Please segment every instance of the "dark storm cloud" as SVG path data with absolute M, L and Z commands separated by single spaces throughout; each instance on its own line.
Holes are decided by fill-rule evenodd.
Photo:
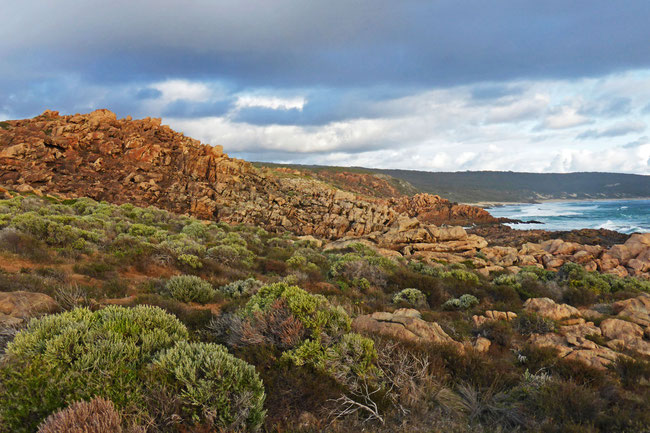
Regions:
M 151 88 L 147 87 L 149 88 L 144 88 L 140 90 L 135 94 L 135 98 L 139 100 L 154 99 L 158 98 L 162 96 L 162 92 L 160 90 L 153 88 Z
M 525 90 L 520 86 L 516 86 L 500 84 L 480 84 L 471 89 L 471 94 L 472 98 L 477 101 L 499 99 L 508 96 L 513 96 L 520 95 Z
M 623 4 L 606 0 L 557 1 L 483 0 L 462 1 L 456 0 L 420 1 L 367 0 L 351 2 L 335 0 L 306 2 L 294 0 L 244 2 L 238 1 L 169 1 L 112 2 L 59 0 L 51 3 L 33 0 L 4 4 L 4 17 L 10 17 L 0 30 L 0 53 L 3 58 L 0 74 L 6 76 L 26 74 L 40 77 L 51 72 L 75 71 L 84 79 L 103 83 L 147 79 L 152 80 L 170 77 L 228 79 L 245 86 L 356 86 L 380 83 L 411 83 L 424 86 L 445 86 L 480 81 L 546 77 L 560 78 L 600 74 L 629 68 L 650 66 L 650 48 L 647 21 L 650 5 L 646 0 L 630 0 Z

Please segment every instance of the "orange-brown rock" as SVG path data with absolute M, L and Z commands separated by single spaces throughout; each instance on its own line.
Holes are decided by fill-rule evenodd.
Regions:
M 472 316 L 472 320 L 476 328 L 484 324 L 490 322 L 502 320 L 507 321 L 511 321 L 517 317 L 516 313 L 510 311 L 506 312 L 504 311 L 488 310 L 482 315 L 476 315 Z
M 479 207 L 453 203 L 436 195 L 428 194 L 417 194 L 411 197 L 405 197 L 395 200 L 395 209 L 399 212 L 405 213 L 412 217 L 416 217 L 424 222 L 437 225 L 445 224 L 456 225 L 467 225 L 491 223 L 496 223 L 500 222 L 485 210 Z
M 645 293 L 637 297 L 615 302 L 612 306 L 614 311 L 619 317 L 624 318 L 645 328 L 650 327 L 650 294 Z
M 586 338 L 589 335 L 600 335 L 600 330 L 591 323 L 583 325 L 577 325 L 569 327 L 562 327 L 559 333 L 534 334 L 529 337 L 529 343 L 542 347 L 551 347 L 557 350 L 559 357 L 576 360 L 580 361 L 595 368 L 605 370 L 609 364 L 616 361 L 620 354 L 610 348 L 601 346 Z
M 393 313 L 385 312 L 377 312 L 370 315 L 365 315 L 359 316 L 353 320 L 352 327 L 355 331 L 359 332 L 375 334 L 417 343 L 442 344 L 451 344 L 462 350 L 462 345 L 454 340 L 435 322 L 428 322 L 421 319 L 418 311 L 411 309 L 399 309 Z
M 650 355 L 650 343 L 644 339 L 644 329 L 638 324 L 614 318 L 604 319 L 600 326 L 603 335 L 611 340 L 606 344 L 611 348 L 617 350 L 632 350 L 644 355 Z
M 55 300 L 46 294 L 21 291 L 15 291 L 13 292 L 0 292 L 0 325 L 8 326 L 13 325 L 18 325 L 27 319 L 41 314 L 54 312 L 59 307 Z
M 524 304 L 524 309 L 529 312 L 533 312 L 541 316 L 555 320 L 563 320 L 575 316 L 579 317 L 581 314 L 579 310 L 567 304 L 558 304 L 549 298 L 529 298 Z
M 62 116 L 52 110 L 32 119 L 8 121 L 6 129 L 0 129 L 0 183 L 12 191 L 22 189 L 67 197 L 87 197 L 119 203 L 129 202 L 141 206 L 152 205 L 178 213 L 191 214 L 199 218 L 260 225 L 274 231 L 288 230 L 298 234 L 330 239 L 336 239 L 346 236 L 362 236 L 382 230 L 407 213 L 395 201 L 359 194 L 360 190 L 344 191 L 320 180 L 298 175 L 279 175 L 276 169 L 254 167 L 248 162 L 228 157 L 220 146 L 205 145 L 162 124 L 160 119 L 117 119 L 115 114 L 107 110 L 97 110 L 91 113 Z M 456 207 L 437 197 L 435 204 L 445 208 L 450 219 L 441 222 L 448 223 L 460 216 L 486 218 L 490 215 L 480 208 Z M 372 192 L 373 187 L 387 188 L 388 183 L 379 176 L 347 174 L 344 185 L 357 184 L 363 180 L 367 187 L 363 192 Z M 395 190 L 385 195 L 393 197 Z

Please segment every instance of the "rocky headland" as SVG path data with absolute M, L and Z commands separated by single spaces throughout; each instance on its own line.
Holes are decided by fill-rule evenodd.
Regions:
M 5 122 L 0 130 L 0 184 L 7 190 L 55 195 L 63 198 L 88 197 L 98 200 L 157 207 L 203 219 L 260 226 L 272 231 L 285 231 L 338 243 L 363 241 L 387 255 L 417 258 L 432 263 L 441 262 L 454 263 L 468 261 L 483 274 L 506 269 L 514 273 L 526 265 L 554 270 L 569 262 L 579 263 L 590 271 L 647 277 L 650 270 L 650 234 L 624 235 L 607 231 L 575 231 L 557 234 L 540 230 L 522 232 L 510 230 L 482 208 L 456 204 L 432 194 L 401 195 L 384 179 L 358 174 L 340 174 L 338 185 L 355 184 L 358 189 L 344 190 L 321 179 L 303 175 L 297 170 L 258 168 L 245 161 L 229 157 L 220 146 L 209 146 L 162 125 L 160 119 L 119 119 L 109 110 L 97 110 L 92 113 L 62 116 L 49 110 L 34 118 Z M 462 226 L 476 227 L 468 233 Z M 376 189 L 380 192 L 375 196 L 369 195 Z

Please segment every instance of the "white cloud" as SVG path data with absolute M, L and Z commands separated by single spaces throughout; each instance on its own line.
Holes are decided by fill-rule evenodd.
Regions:
M 151 85 L 152 88 L 159 90 L 162 94 L 160 100 L 165 103 L 169 103 L 179 100 L 183 100 L 193 102 L 204 102 L 208 101 L 213 97 L 213 93 L 209 86 L 200 82 L 193 82 L 186 80 L 175 79 L 177 80 L 169 80 Z
M 376 101 L 360 100 L 354 102 L 373 114 L 373 118 L 354 118 L 322 124 L 254 124 L 236 120 L 235 113 L 245 108 L 258 107 L 276 110 L 306 110 L 307 98 L 280 88 L 276 92 L 255 89 L 228 96 L 234 100 L 231 111 L 219 117 L 165 118 L 171 126 L 210 144 L 221 144 L 232 156 L 244 156 L 249 159 L 317 164 L 353 165 L 428 170 L 506 170 L 540 172 L 551 171 L 600 170 L 649 174 L 647 139 L 630 140 L 629 134 L 645 132 L 650 116 L 640 112 L 648 100 L 628 93 L 628 87 L 616 83 L 629 79 L 627 75 L 613 75 L 599 79 L 515 82 L 519 93 L 491 99 L 483 98 L 477 103 L 472 97 L 472 86 L 426 90 L 403 97 Z M 164 95 L 156 101 L 164 108 L 164 101 L 179 98 L 213 101 L 224 96 L 211 85 L 176 80 L 157 87 Z M 626 111 L 622 114 L 592 107 L 607 106 L 603 98 L 625 98 Z
M 546 117 L 542 123 L 543 127 L 550 129 L 562 129 L 571 128 L 589 123 L 590 119 L 580 114 L 576 108 L 572 107 L 561 107 L 556 114 L 552 114 Z
M 306 99 L 303 97 L 283 98 L 274 96 L 242 95 L 237 98 L 235 105 L 238 108 L 259 107 L 277 110 L 285 110 L 296 109 L 301 111 L 306 103 Z
M 514 99 L 510 104 L 503 106 L 497 106 L 490 109 L 486 116 L 486 122 L 491 123 L 503 123 L 514 122 L 524 120 L 529 120 L 541 114 L 548 106 L 550 102 L 548 95 L 540 94 L 535 94 L 531 97 L 522 99 Z

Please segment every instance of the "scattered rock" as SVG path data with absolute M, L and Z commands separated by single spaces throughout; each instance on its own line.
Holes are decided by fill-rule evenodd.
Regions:
M 549 298 L 529 298 L 524 304 L 524 308 L 526 311 L 533 312 L 547 318 L 554 320 L 563 320 L 575 316 L 580 317 L 581 315 L 579 310 L 567 304 L 558 304 Z
M 58 309 L 58 305 L 55 300 L 46 294 L 21 291 L 13 292 L 0 292 L 0 325 L 16 325 L 21 323 L 27 319 L 41 314 L 54 312 Z
M 476 315 L 472 317 L 475 327 L 479 327 L 486 323 L 501 320 L 509 321 L 515 319 L 517 316 L 517 314 L 509 311 L 507 312 L 492 310 L 488 310 L 482 316 Z
M 488 352 L 491 346 L 491 342 L 489 339 L 482 337 L 478 337 L 473 343 L 472 345 L 474 349 L 480 353 L 484 353 Z
M 420 319 L 418 310 L 406 309 L 399 309 L 395 313 L 383 312 L 376 312 L 370 315 L 364 315 L 356 317 L 352 324 L 353 329 L 358 332 L 371 333 L 411 342 L 435 344 L 445 343 L 454 345 L 460 349 L 463 345 L 453 340 L 436 322 L 428 322 Z
M 645 293 L 637 297 L 616 302 L 612 306 L 613 310 L 618 316 L 623 317 L 645 328 L 646 327 L 650 326 L 650 294 L 645 294 Z
M 644 355 L 650 355 L 650 343 L 644 339 L 644 329 L 638 324 L 614 318 L 610 318 L 603 321 L 600 325 L 603 336 L 610 339 L 607 344 L 610 348 L 618 350 L 623 350 L 625 349 L 632 350 Z

